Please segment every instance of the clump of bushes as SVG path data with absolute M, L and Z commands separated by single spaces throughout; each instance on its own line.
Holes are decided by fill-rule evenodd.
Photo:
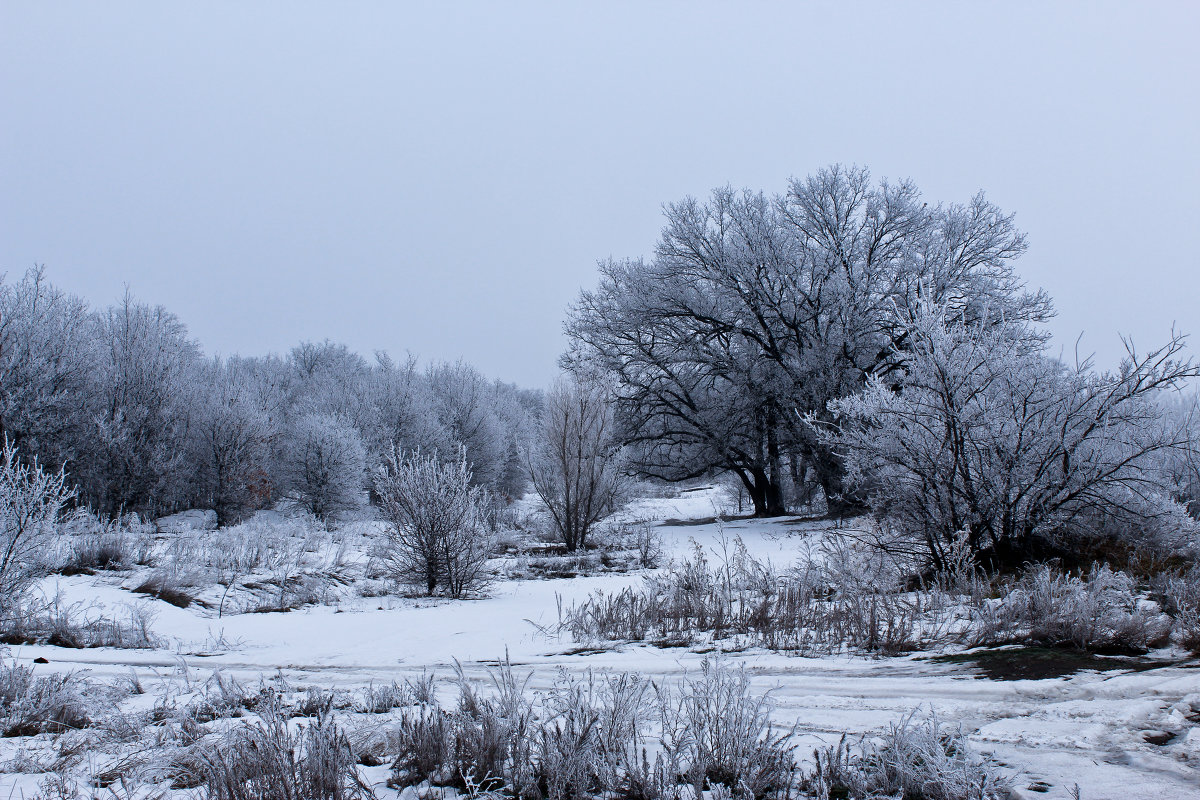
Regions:
M 1071 648 L 1093 652 L 1143 653 L 1149 648 L 1165 645 L 1170 637 L 1171 621 L 1158 610 L 1143 603 L 1130 576 L 1123 572 L 1115 572 L 1106 565 L 1094 565 L 1085 576 L 1060 573 L 1046 564 L 1031 569 L 1004 587 L 999 600 L 981 604 L 977 610 L 977 625 L 973 642 L 988 645 L 1018 643 Z
M 1165 610 L 1172 615 L 1179 634 L 1180 643 L 1193 653 L 1200 654 L 1200 566 L 1194 566 L 1185 572 L 1167 578 L 1162 588 L 1162 593 Z

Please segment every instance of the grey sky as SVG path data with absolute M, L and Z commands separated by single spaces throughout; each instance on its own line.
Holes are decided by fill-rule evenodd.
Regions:
M 53 281 L 99 305 L 115 300 L 127 282 L 138 297 L 174 310 L 211 354 L 282 352 L 302 339 L 339 339 L 360 352 L 412 350 L 427 359 L 464 357 L 490 374 L 532 386 L 547 382 L 563 344 L 560 326 L 566 305 L 594 279 L 596 259 L 651 253 L 661 222 L 661 204 L 723 184 L 780 190 L 788 179 L 836 161 L 868 165 L 876 176 L 912 177 L 931 200 L 964 200 L 981 187 L 1029 233 L 1031 248 L 1018 270 L 1055 297 L 1060 314 L 1053 329 L 1068 350 L 1079 332 L 1104 365 L 1116 361 L 1119 330 L 1146 345 L 1164 338 L 1172 322 L 1200 337 L 1200 263 L 1196 242 L 1200 184 L 1200 4 L 985 4 L 551 3 L 438 4 L 348 3 L 4 3 L 0 7 L 0 268 L 15 273 L 44 262 Z

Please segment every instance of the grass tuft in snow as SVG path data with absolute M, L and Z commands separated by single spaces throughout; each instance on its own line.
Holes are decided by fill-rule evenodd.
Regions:
M 547 692 L 533 692 L 507 663 L 492 671 L 490 691 L 484 692 L 458 674 L 458 706 L 450 710 L 434 704 L 406 710 L 390 739 L 399 753 L 394 762 L 391 784 L 398 788 L 421 785 L 449 786 L 471 794 L 487 792 L 516 797 L 562 800 L 609 796 L 657 800 L 696 797 L 708 791 L 746 799 L 785 796 L 794 786 L 795 767 L 791 731 L 778 731 L 771 722 L 772 705 L 767 698 L 753 695 L 746 675 L 706 661 L 699 676 L 673 688 L 659 687 L 635 674 L 572 676 L 564 671 Z
M 370 789 L 361 781 L 348 737 L 327 712 L 311 721 L 291 726 L 281 705 L 276 700 L 262 703 L 258 710 L 260 722 L 235 727 L 214 744 L 196 748 L 191 767 L 210 800 L 353 800 L 371 797 Z
M 42 733 L 58 733 L 85 728 L 92 724 L 87 693 L 90 687 L 83 678 L 73 673 L 55 674 L 37 677 L 31 667 L 22 667 L 14 661 L 10 663 L 0 662 L 0 736 L 7 737 L 33 736 Z

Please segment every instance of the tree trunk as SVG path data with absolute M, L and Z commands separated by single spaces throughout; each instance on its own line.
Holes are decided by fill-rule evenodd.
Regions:
M 782 487 L 776 482 L 771 481 L 765 470 L 760 468 L 745 470 L 739 472 L 754 507 L 754 517 L 774 517 L 786 514 L 786 509 L 784 505 Z
M 784 500 L 784 493 L 779 481 L 775 480 L 773 481 L 768 481 L 765 487 L 765 512 L 762 516 L 772 517 L 786 515 L 787 509 Z
M 773 406 L 768 410 L 766 435 L 767 445 L 767 481 L 765 495 L 767 516 L 777 516 L 786 514 L 786 505 L 784 501 L 782 457 L 780 450 L 775 411 Z
M 858 493 L 848 489 L 845 484 L 845 469 L 840 459 L 833 453 L 823 448 L 814 448 L 809 454 L 808 459 L 825 496 L 829 517 L 839 520 L 863 513 L 868 510 L 865 497 Z

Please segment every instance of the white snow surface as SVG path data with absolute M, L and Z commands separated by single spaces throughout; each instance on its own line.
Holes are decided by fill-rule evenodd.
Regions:
M 1162 800 L 1200 796 L 1200 661 L 1182 660 L 1146 671 L 1084 672 L 1058 679 L 1003 681 L 988 680 L 966 665 L 928 662 L 928 653 L 896 657 L 797 657 L 758 649 L 724 655 L 729 664 L 745 666 L 758 690 L 771 693 L 779 722 L 798 725 L 802 756 L 844 734 L 870 734 L 917 707 L 933 710 L 941 721 L 964 726 L 979 750 L 992 754 L 1012 772 L 1015 798 L 1067 798 L 1076 783 L 1084 800 Z M 627 644 L 605 649 L 587 647 L 544 631 L 557 619 L 556 605 L 642 581 L 642 572 L 564 579 L 499 582 L 483 600 L 363 598 L 288 612 L 239 614 L 218 619 L 202 607 L 182 609 L 154 600 L 154 631 L 172 642 L 170 649 L 142 651 L 24 646 L 11 651 L 18 661 L 50 660 L 38 670 L 85 670 L 96 679 L 118 679 L 134 671 L 147 679 L 179 670 L 181 662 L 201 676 L 216 668 L 245 682 L 282 674 L 290 683 L 344 688 L 401 679 L 429 671 L 448 676 L 457 660 L 469 675 L 483 675 L 489 665 L 507 656 L 519 670 L 533 671 L 532 687 L 547 687 L 558 669 L 635 671 L 659 679 L 697 670 L 704 654 L 684 649 Z M 696 542 L 718 554 L 722 538 L 741 536 L 751 554 L 785 566 L 825 535 L 837 535 L 829 523 L 784 519 L 659 526 L 668 554 L 682 554 Z M 669 498 L 636 501 L 624 514 L 643 520 L 703 520 L 724 509 L 722 492 L 714 487 Z M 84 600 L 112 612 L 140 599 L 109 575 L 56 578 L 57 589 L 69 601 Z M 34 795 L 37 776 L 0 774 L 0 798 Z M 1167 745 L 1153 745 L 1143 738 L 1148 730 L 1176 734 Z

